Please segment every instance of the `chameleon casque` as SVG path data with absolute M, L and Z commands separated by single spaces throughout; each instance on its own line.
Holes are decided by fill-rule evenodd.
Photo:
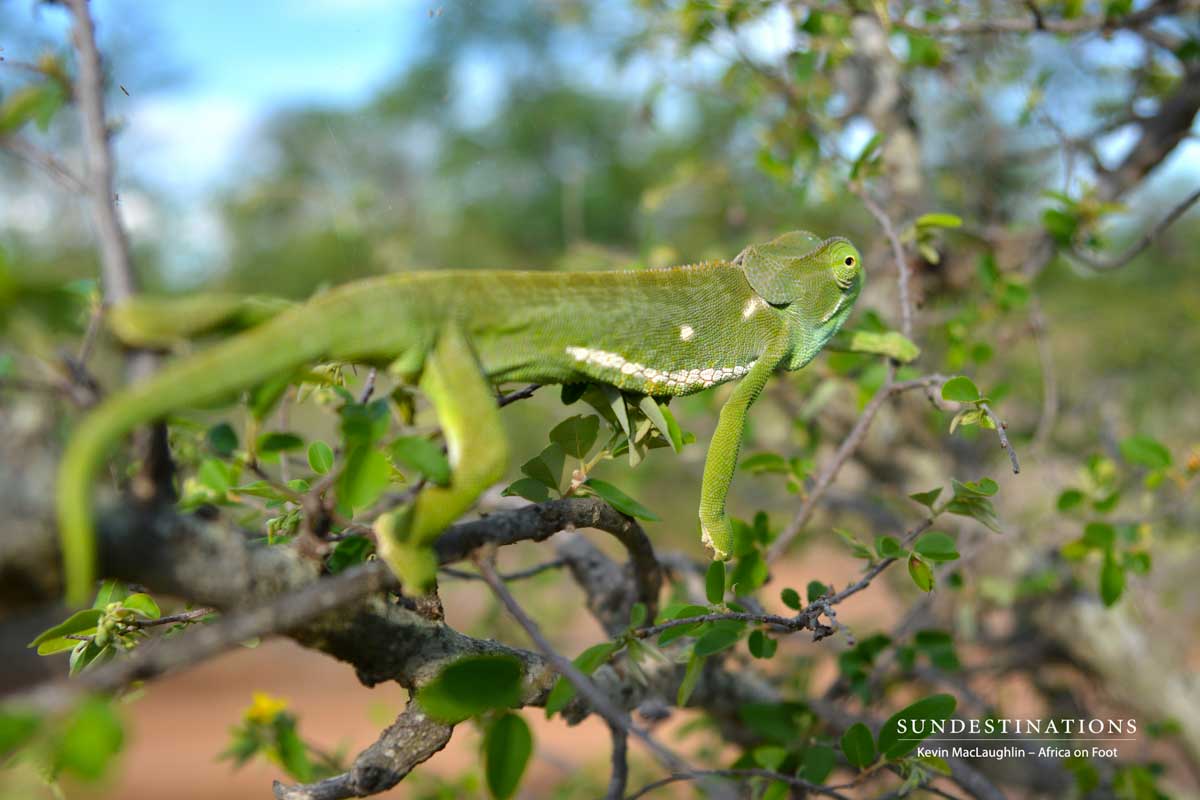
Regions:
M 725 509 L 748 409 L 776 369 L 796 370 L 810 362 L 847 320 L 864 282 L 859 253 L 849 241 L 794 231 L 763 245 L 747 247 L 736 259 L 661 269 L 581 273 L 514 271 L 442 271 L 394 274 L 344 285 L 300 305 L 257 309 L 265 319 L 250 329 L 167 366 L 151 378 L 112 395 L 85 418 L 72 437 L 60 467 L 57 509 L 70 602 L 85 602 L 93 588 L 95 551 L 93 480 L 112 448 L 131 429 L 177 410 L 213 403 L 300 367 L 325 360 L 381 365 L 417 378 L 441 425 L 453 474 L 448 485 L 425 488 L 379 539 L 379 551 L 389 566 L 411 589 L 426 589 L 435 577 L 432 541 L 503 474 L 508 457 L 493 384 L 514 381 L 544 384 L 599 383 L 660 398 L 691 394 L 728 381 L 740 381 L 723 407 L 706 457 L 699 506 L 702 539 L 716 559 L 729 558 L 733 533 Z M 139 338 L 136 316 L 115 308 L 112 325 L 127 342 Z

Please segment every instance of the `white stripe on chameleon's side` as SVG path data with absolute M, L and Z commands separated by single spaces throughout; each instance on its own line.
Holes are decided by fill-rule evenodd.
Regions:
M 694 329 L 689 325 L 684 324 L 680 328 L 680 339 L 684 341 L 690 340 L 694 335 Z
M 624 375 L 638 377 L 652 384 L 660 384 L 666 389 L 707 388 L 726 381 L 744 376 L 754 366 L 755 360 L 743 366 L 668 371 L 655 369 L 635 362 L 628 361 L 618 354 L 592 348 L 568 346 L 565 351 L 575 360 L 615 370 Z

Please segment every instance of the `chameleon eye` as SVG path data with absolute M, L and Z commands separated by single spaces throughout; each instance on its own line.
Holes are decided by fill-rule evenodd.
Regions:
M 855 262 L 855 258 L 851 256 L 847 256 L 843 262 L 848 266 L 853 266 Z

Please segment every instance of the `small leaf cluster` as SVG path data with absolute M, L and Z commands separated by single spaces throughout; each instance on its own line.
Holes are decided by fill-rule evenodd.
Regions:
M 113 701 L 99 697 L 86 697 L 60 717 L 13 709 L 0 709 L 0 757 L 8 770 L 18 763 L 32 765 L 59 797 L 62 793 L 57 784 L 61 778 L 71 778 L 87 782 L 96 782 L 108 776 L 125 741 L 124 726 L 113 707 Z
M 623 392 L 606 385 L 579 384 L 563 386 L 562 401 L 569 405 L 581 400 L 594 408 L 597 414 L 575 415 L 562 421 L 549 432 L 549 443 L 538 455 L 521 465 L 523 476 L 505 488 L 503 495 L 519 496 L 534 502 L 544 502 L 554 497 L 594 495 L 604 500 L 620 512 L 643 520 L 656 521 L 660 517 L 611 483 L 595 477 L 590 473 L 601 463 L 627 454 L 631 467 L 639 464 L 650 449 L 669 447 L 676 452 L 695 438 L 683 431 L 667 405 L 649 396 Z M 600 440 L 601 422 L 605 423 L 609 433 L 597 451 L 596 446 Z M 564 483 L 564 468 L 569 457 L 576 462 Z
M 1097 592 L 1105 606 L 1114 606 L 1125 593 L 1129 575 L 1146 575 L 1151 569 L 1150 541 L 1153 529 L 1150 523 L 1116 520 L 1112 518 L 1126 495 L 1140 487 L 1148 499 L 1171 484 L 1186 488 L 1200 470 L 1188 467 L 1176 469 L 1171 451 L 1156 439 L 1143 435 L 1134 435 L 1119 442 L 1120 461 L 1096 454 L 1087 460 L 1077 479 L 1077 485 L 1068 487 L 1058 495 L 1056 509 L 1075 524 L 1082 524 L 1082 535 L 1062 546 L 1061 553 L 1068 561 L 1079 564 L 1098 564 Z
M 344 754 L 340 752 L 328 753 L 305 742 L 299 734 L 297 717 L 288 711 L 286 702 L 261 692 L 256 692 L 240 723 L 231 729 L 230 742 L 219 758 L 233 762 L 234 768 L 239 768 L 255 757 L 264 757 L 284 770 L 293 780 L 307 782 L 344 772 Z
M 72 677 L 90 666 L 107 662 L 119 652 L 132 649 L 150 634 L 141 623 L 148 620 L 158 620 L 162 615 L 157 602 L 148 594 L 129 591 L 121 582 L 109 579 L 102 584 L 91 608 L 76 612 L 60 623 L 39 634 L 28 646 L 45 656 L 70 650 L 69 670 Z M 182 623 L 173 630 L 183 628 Z

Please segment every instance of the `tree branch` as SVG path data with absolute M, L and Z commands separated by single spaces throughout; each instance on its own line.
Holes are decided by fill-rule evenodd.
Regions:
M 114 162 L 109 142 L 109 133 L 104 105 L 104 79 L 100 53 L 96 45 L 94 27 L 87 0 L 66 0 L 73 17 L 72 37 L 78 58 L 78 76 L 75 92 L 83 120 L 83 146 L 87 167 L 86 182 L 91 201 L 92 213 L 99 240 L 105 297 L 108 303 L 120 303 L 137 293 L 137 284 L 131 258 L 128 240 L 117 210 L 114 189 Z
M 1118 256 L 1111 258 L 1104 258 L 1073 248 L 1070 255 L 1096 271 L 1113 271 L 1125 266 L 1146 249 L 1189 209 L 1200 199 L 1200 188 L 1198 188 L 1174 206 L 1166 216 Z
M 439 722 L 427 716 L 415 702 L 411 701 L 393 724 L 383 731 L 379 739 L 357 757 L 351 769 L 346 773 L 314 783 L 288 786 L 276 780 L 273 788 L 276 800 L 341 800 L 352 797 L 363 797 L 384 792 L 396 785 L 416 767 L 443 749 L 450 739 L 454 726 Z
M 794 539 L 800 534 L 811 518 L 817 505 L 836 477 L 841 468 L 861 444 L 875 417 L 890 397 L 918 388 L 930 388 L 944 383 L 946 378 L 938 374 L 908 381 L 894 382 L 895 366 L 889 364 L 887 381 L 875 393 L 833 455 L 818 474 L 804 504 L 782 533 L 772 544 L 767 554 L 768 562 L 774 561 L 784 554 Z

